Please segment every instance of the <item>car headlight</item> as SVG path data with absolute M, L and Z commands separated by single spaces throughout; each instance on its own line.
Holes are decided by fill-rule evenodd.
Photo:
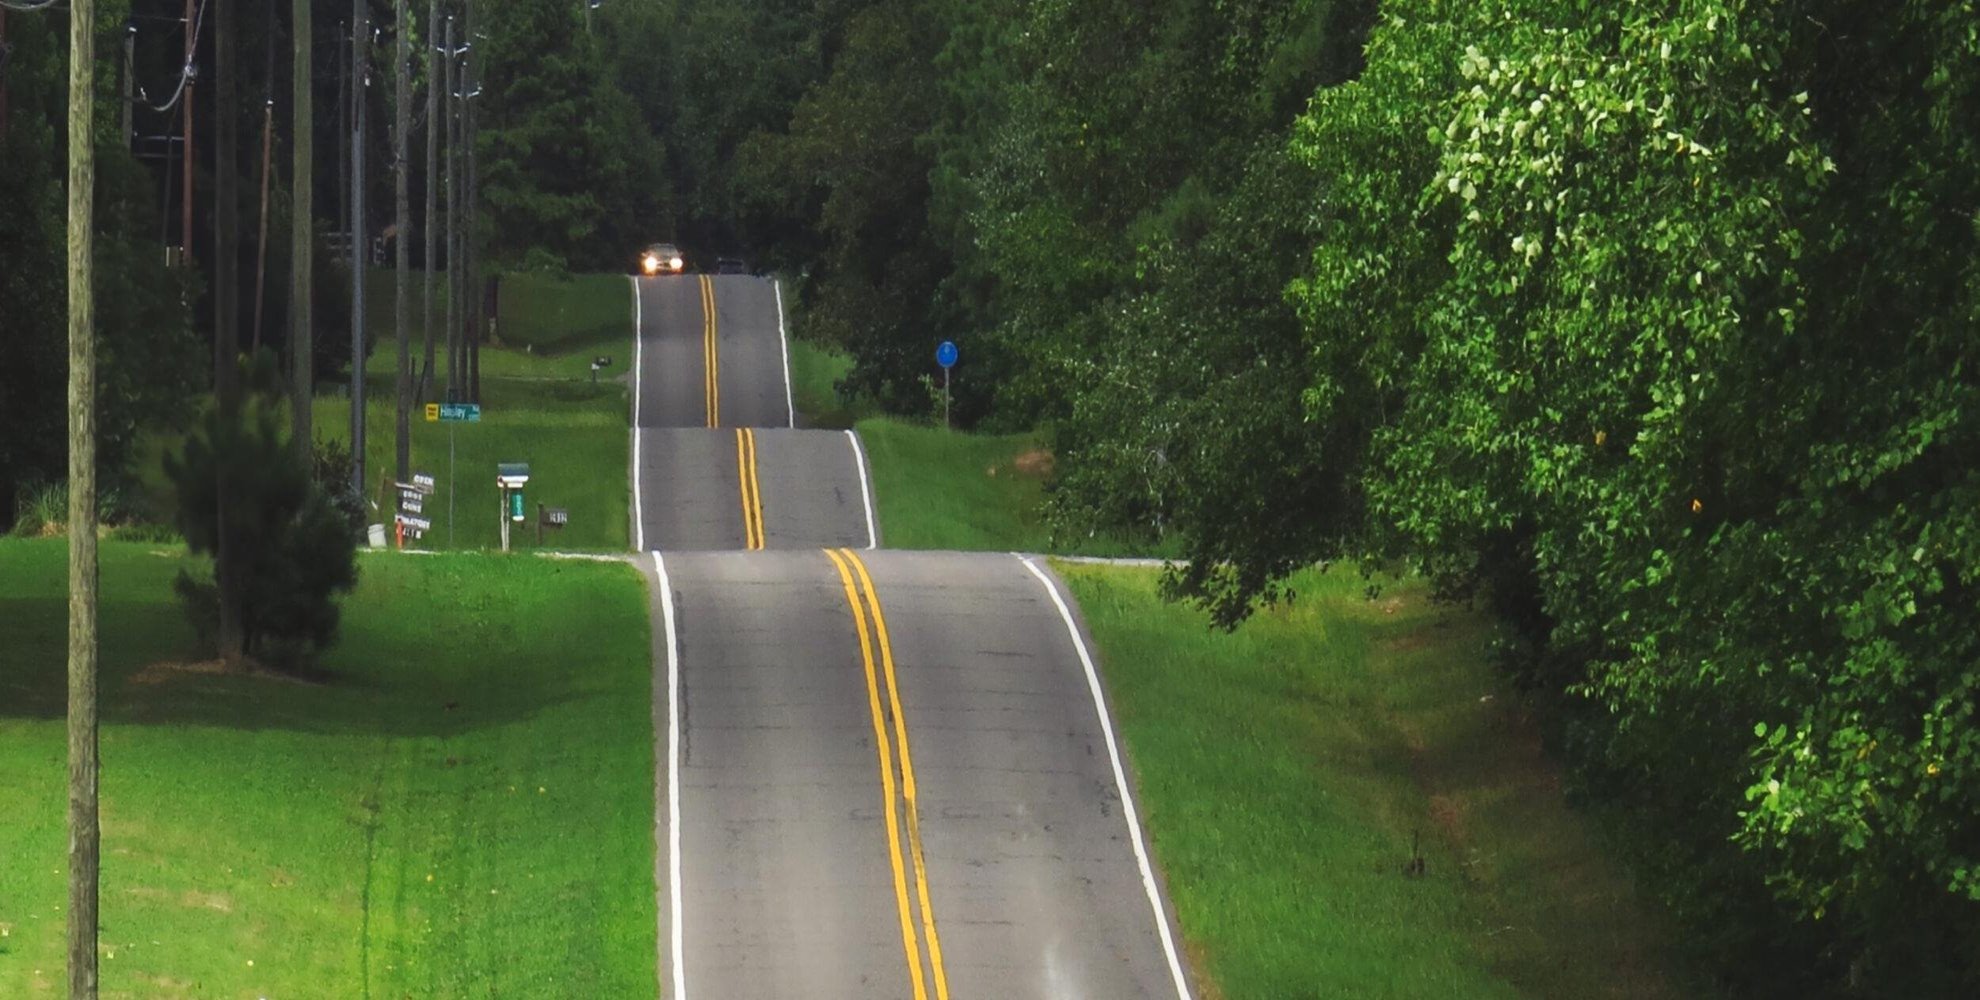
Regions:
M 669 264 L 670 268 L 677 271 L 682 270 L 684 266 L 684 261 L 681 257 L 677 256 L 670 259 Z
M 657 257 L 649 256 L 645 256 L 642 261 L 643 268 L 647 273 L 652 273 L 658 270 L 660 262 Z

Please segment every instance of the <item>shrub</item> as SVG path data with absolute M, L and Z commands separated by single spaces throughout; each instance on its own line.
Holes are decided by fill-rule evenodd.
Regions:
M 356 584 L 355 535 L 348 516 L 312 477 L 312 469 L 296 454 L 284 420 L 288 409 L 270 360 L 265 356 L 243 367 L 244 391 L 223 398 L 201 418 L 180 454 L 166 456 L 166 473 L 178 490 L 179 526 L 192 551 L 218 556 L 221 539 L 219 504 L 223 476 L 229 501 L 226 528 L 228 555 L 234 564 L 229 595 L 221 591 L 219 566 L 212 580 L 182 572 L 175 586 L 197 633 L 208 647 L 217 647 L 221 600 L 231 598 L 239 607 L 244 653 L 275 664 L 295 664 L 334 642 L 339 617 L 335 597 Z

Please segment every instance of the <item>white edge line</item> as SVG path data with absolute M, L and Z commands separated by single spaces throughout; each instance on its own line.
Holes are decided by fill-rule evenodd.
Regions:
M 788 423 L 789 428 L 795 428 L 795 414 L 790 367 L 788 343 L 788 335 L 786 330 L 784 310 L 781 295 L 781 279 L 773 279 L 773 290 L 775 294 L 779 321 L 780 342 L 786 388 Z
M 1066 626 L 1086 675 L 1088 684 L 1103 731 L 1133 849 L 1139 865 L 1143 884 L 1154 915 L 1160 938 L 1178 996 L 1184 1000 L 1190 1000 L 1191 994 L 1181 965 L 1142 834 L 1138 813 L 1129 790 L 1114 730 L 1106 705 L 1094 661 L 1065 600 L 1050 579 L 1031 558 L 1018 554 L 1017 559 L 1043 584 Z
M 642 448 L 642 438 L 640 425 L 641 387 L 643 380 L 643 339 L 641 332 L 643 321 L 641 297 L 637 276 L 628 276 L 632 286 L 634 312 L 635 369 L 633 376 L 634 392 L 632 422 L 633 451 L 631 476 L 632 481 L 635 551 L 644 551 L 643 524 L 643 502 L 640 488 Z
M 863 447 L 855 431 L 849 429 L 844 432 L 851 442 L 855 457 L 861 488 L 869 539 L 866 549 L 871 550 L 877 549 L 877 527 L 869 482 L 870 478 L 870 471 Z
M 679 661 L 673 595 L 662 555 L 656 551 L 652 555 L 657 575 L 665 636 L 668 673 L 668 866 L 669 870 L 672 1000 L 685 1000 L 685 992 L 680 829 L 680 806 Z

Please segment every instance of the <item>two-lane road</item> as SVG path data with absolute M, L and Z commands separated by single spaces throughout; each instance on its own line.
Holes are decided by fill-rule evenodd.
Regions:
M 693 550 L 875 546 L 879 542 L 863 449 L 852 432 L 796 429 L 779 290 L 772 281 L 749 276 L 680 275 L 634 280 L 636 329 L 633 416 L 633 532 L 636 549 Z
M 655 555 L 658 660 L 670 664 L 656 730 L 667 734 L 658 798 L 674 821 L 664 846 L 670 974 L 688 996 L 775 998 L 1136 998 L 1187 995 L 1173 935 L 1131 806 L 1131 790 L 1084 637 L 1051 574 L 1013 555 L 842 551 Z
M 635 278 L 637 326 L 633 467 L 635 535 L 654 598 L 657 890 L 661 900 L 661 992 L 668 998 L 902 1000 L 1103 1000 L 1191 995 L 1173 927 L 1142 832 L 1096 664 L 1064 589 L 1040 563 L 1008 554 L 880 552 L 865 458 L 855 433 L 795 428 L 778 288 L 758 278 Z

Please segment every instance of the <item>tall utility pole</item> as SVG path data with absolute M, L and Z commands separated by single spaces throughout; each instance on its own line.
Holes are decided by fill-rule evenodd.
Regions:
M 352 45 L 352 117 L 351 184 L 352 228 L 350 232 L 352 269 L 351 366 L 350 376 L 352 488 L 358 496 L 365 496 L 365 347 L 366 271 L 370 262 L 366 218 L 366 118 L 371 39 L 367 0 L 352 0 L 353 18 Z
M 475 122 L 473 109 L 478 77 L 472 45 L 473 31 L 473 0 L 463 0 L 463 29 L 465 54 L 461 90 L 463 185 L 459 216 L 459 242 L 463 262 L 461 283 L 462 311 L 464 326 L 461 344 L 465 399 L 479 403 L 478 354 L 481 309 L 476 255 L 471 236 L 475 188 L 474 165 Z
M 214 218 L 215 230 L 213 278 L 214 389 L 223 411 L 235 397 L 238 378 L 238 253 L 236 181 L 238 161 L 234 66 L 235 47 L 234 0 L 211 0 L 215 24 L 214 47 L 215 95 Z M 225 462 L 219 462 L 217 480 L 215 576 L 219 595 L 217 647 L 220 659 L 228 669 L 239 669 L 246 653 L 239 582 L 239 547 L 231 538 L 231 525 L 239 512 L 234 502 Z
M 264 101 L 260 178 L 260 206 L 254 301 L 250 339 L 250 353 L 257 353 L 261 346 L 265 300 L 265 285 L 269 212 L 270 178 L 272 170 L 272 133 L 274 104 L 272 95 Z
M 407 245 L 410 232 L 408 137 L 410 122 L 410 67 L 409 24 L 406 0 L 395 0 L 394 17 L 396 44 L 393 149 L 394 153 L 395 239 L 395 293 L 394 316 L 397 345 L 397 398 L 395 434 L 396 481 L 409 482 L 410 470 L 409 415 L 411 404 L 408 310 L 409 255 Z
M 292 273 L 290 304 L 294 442 L 306 462 L 310 458 L 312 446 L 311 423 L 314 378 L 312 353 L 313 159 L 313 105 L 311 93 L 312 57 L 311 0 L 293 0 L 292 15 L 293 58 L 292 193 Z
M 94 329 L 92 271 L 93 239 L 94 0 L 72 0 L 70 23 L 67 226 L 69 384 L 68 389 L 68 532 L 69 572 L 67 749 L 68 753 L 68 887 L 67 964 L 71 1000 L 94 1000 L 97 996 L 98 879 L 100 862 L 97 626 L 98 574 Z
M 457 161 L 458 141 L 456 136 L 453 91 L 456 79 L 454 64 L 456 60 L 454 19 L 450 13 L 446 20 L 443 62 L 443 94 L 447 134 L 446 177 L 447 196 L 443 224 L 447 238 L 446 257 L 447 292 L 446 297 L 446 330 L 448 353 L 448 367 L 445 399 L 449 402 L 458 401 L 458 371 L 456 347 L 456 283 L 460 269 L 458 253 L 454 240 L 454 221 L 457 214 Z
M 263 335 L 270 184 L 272 173 L 272 138 L 275 85 L 275 45 L 265 43 L 262 47 L 265 56 L 263 136 L 261 174 L 261 205 L 257 257 L 255 299 L 250 336 L 251 353 L 259 353 Z M 263 0 L 264 20 L 271 41 L 276 20 L 274 0 Z
M 212 280 L 214 347 L 214 386 L 222 393 L 232 381 L 239 351 L 238 321 L 238 248 L 236 183 L 238 164 L 238 123 L 234 66 L 235 48 L 235 0 L 210 0 L 215 21 L 213 53 L 216 143 L 213 176 L 214 267 Z
M 436 248 L 434 227 L 438 189 L 438 130 L 441 122 L 440 107 L 440 0 L 428 0 L 428 33 L 425 44 L 428 73 L 426 77 L 427 101 L 426 137 L 427 145 L 424 192 L 423 318 L 424 342 L 424 359 L 419 378 L 419 393 L 422 401 L 432 400 L 435 359 L 435 341 L 433 300 L 434 290 L 434 265 Z
M 181 98 L 183 118 L 181 216 L 181 262 L 183 266 L 192 267 L 192 231 L 195 163 L 194 154 L 194 118 L 196 76 L 193 67 L 196 52 L 198 23 L 196 17 L 195 0 L 186 0 L 184 16 L 184 66 L 185 80 Z

